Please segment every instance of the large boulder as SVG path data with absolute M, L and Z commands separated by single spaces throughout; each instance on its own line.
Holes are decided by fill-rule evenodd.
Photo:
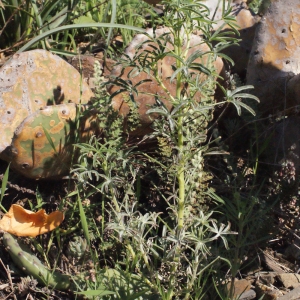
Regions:
M 34 50 L 23 53 L 16 54 L 0 68 L 0 116 L 2 132 L 0 139 L 0 158 L 8 160 L 10 159 L 6 149 L 10 146 L 15 131 L 22 121 L 27 117 L 39 109 L 48 105 L 67 103 L 71 102 L 76 103 L 87 103 L 93 95 L 92 91 L 82 79 L 78 71 L 73 68 L 72 66 L 56 55 L 44 50 Z
M 255 86 L 254 93 L 261 100 L 260 111 L 264 114 L 275 114 L 283 110 L 286 115 L 288 109 L 290 113 L 294 111 L 300 103 L 299 75 L 300 73 L 300 46 L 299 42 L 300 38 L 300 2 L 297 0 L 273 0 L 270 4 L 265 14 L 262 18 L 257 28 L 253 46 L 250 57 L 247 72 L 247 83 Z

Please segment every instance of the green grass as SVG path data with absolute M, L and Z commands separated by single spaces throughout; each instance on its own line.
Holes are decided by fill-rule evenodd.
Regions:
M 145 27 L 146 23 L 144 15 L 153 13 L 149 6 L 142 1 L 132 0 L 115 0 L 98 2 L 93 0 L 87 1 L 70 1 L 66 0 L 62 1 L 55 0 L 47 1 L 31 1 L 3 0 L 3 6 L 0 6 L 0 30 L 1 51 L 16 51 L 30 40 L 39 35 L 38 43 L 33 43 L 26 46 L 22 51 L 31 47 L 36 47 L 43 48 L 62 55 L 70 55 L 78 51 L 75 39 L 79 36 L 86 37 L 81 40 L 85 42 L 87 37 L 91 46 L 88 50 L 91 50 L 92 45 L 100 40 L 106 41 L 106 46 L 109 46 L 112 38 L 117 35 L 121 35 L 125 45 L 130 41 L 134 34 L 131 27 Z M 101 26 L 101 24 L 111 24 L 111 27 L 106 25 Z M 122 26 L 114 26 L 119 23 Z

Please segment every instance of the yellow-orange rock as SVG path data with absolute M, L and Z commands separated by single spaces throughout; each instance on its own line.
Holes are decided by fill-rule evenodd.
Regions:
M 82 81 L 79 72 L 69 64 L 58 56 L 44 50 L 38 49 L 14 55 L 9 61 L 4 64 L 0 70 L 0 116 L 2 132 L 0 138 L 0 158 L 7 159 L 7 154 L 3 151 L 10 145 L 14 132 L 18 126 L 25 118 L 46 105 L 58 104 L 71 102 L 76 103 L 86 103 L 94 95 L 86 83 Z
M 273 114 L 287 109 L 291 110 L 300 104 L 299 82 L 300 66 L 300 47 L 299 43 L 300 37 L 300 2 L 297 0 L 273 0 L 262 18 L 258 26 L 249 62 L 247 73 L 247 84 L 255 85 L 254 94 L 260 98 L 260 111 L 266 115 Z

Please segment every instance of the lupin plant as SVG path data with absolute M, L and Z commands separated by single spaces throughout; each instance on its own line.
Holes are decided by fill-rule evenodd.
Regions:
M 136 39 L 140 42 L 122 57 L 123 68 L 115 69 L 115 81 L 108 83 L 117 87 L 111 90 L 112 106 L 116 109 L 120 102 L 120 113 L 125 106 L 126 131 L 130 134 L 137 131 L 136 122 L 134 129 L 130 128 L 130 118 L 135 114 L 140 121 L 142 129 L 151 124 L 152 130 L 148 137 L 157 140 L 158 148 L 155 155 L 145 151 L 139 152 L 127 147 L 123 133 L 114 134 L 107 109 L 111 105 L 100 106 L 99 123 L 103 125 L 104 138 L 91 140 L 92 145 L 80 144 L 80 163 L 74 171 L 78 178 L 90 178 L 93 185 L 102 193 L 103 206 L 109 215 L 110 222 L 106 224 L 103 218 L 102 229 L 116 232 L 115 238 L 121 242 L 123 248 L 120 265 L 126 266 L 126 272 L 133 273 L 147 285 L 155 297 L 166 300 L 177 299 L 201 299 L 209 288 L 206 283 L 210 272 L 216 262 L 223 259 L 211 250 L 216 240 L 221 239 L 226 249 L 227 245 L 226 235 L 231 233 L 229 225 L 220 224 L 215 220 L 212 209 L 215 202 L 223 201 L 212 192 L 208 185 L 210 174 L 205 168 L 205 155 L 223 153 L 210 147 L 213 141 L 207 134 L 209 124 L 213 119 L 213 112 L 216 102 L 214 95 L 220 70 L 218 63 L 221 57 L 220 50 L 237 40 L 221 35 L 222 24 L 220 30 L 214 31 L 212 16 L 204 1 L 163 1 L 165 15 L 155 20 L 159 24 L 166 24 L 163 28 L 148 29 L 145 35 L 139 35 Z M 143 189 L 154 189 L 164 210 L 143 212 Z M 237 108 L 247 108 L 238 97 L 239 90 L 233 92 L 234 98 L 224 90 L 224 101 L 233 102 Z M 230 4 L 226 8 L 223 0 L 223 12 L 222 19 L 226 25 L 234 28 L 233 19 L 230 15 Z M 144 173 L 155 173 L 155 180 L 144 179 Z M 152 104 L 144 108 L 143 93 Z M 98 168 L 104 163 L 108 172 Z M 141 187 L 141 178 L 148 183 Z M 163 188 L 156 185 L 157 177 Z M 82 190 L 83 198 L 86 192 Z

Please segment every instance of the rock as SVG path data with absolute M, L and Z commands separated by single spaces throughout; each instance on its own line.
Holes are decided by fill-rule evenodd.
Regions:
M 278 290 L 277 290 L 274 288 L 269 287 L 266 285 L 259 283 L 261 282 L 256 282 L 255 286 L 255 290 L 258 298 L 263 297 L 262 299 L 267 300 L 277 300 L 283 294 Z
M 281 297 L 278 298 L 278 300 L 299 300 L 300 298 L 300 287 L 297 288 L 291 291 L 285 295 Z
M 262 18 L 257 28 L 253 47 L 250 56 L 247 71 L 247 84 L 254 85 L 254 94 L 261 100 L 260 110 L 264 115 L 273 114 L 283 110 L 288 109 L 300 104 L 300 94 L 299 88 L 294 88 L 298 85 L 299 79 L 293 76 L 300 74 L 300 46 L 298 42 L 300 38 L 300 4 L 299 0 L 273 0 Z
M 277 275 L 277 278 L 282 284 L 285 288 L 295 288 L 300 286 L 300 276 L 299 274 L 291 273 L 284 273 Z
M 25 118 L 46 105 L 58 104 L 71 102 L 78 103 L 87 103 L 93 95 L 91 90 L 85 82 L 81 83 L 80 74 L 69 64 L 58 56 L 44 50 L 34 50 L 17 54 L 4 64 L 0 70 L 0 116 L 2 133 L 0 137 L 0 158 L 10 160 L 4 150 L 10 145 L 14 132 L 19 125 Z
M 257 277 L 265 284 L 268 285 L 273 285 L 275 281 L 275 278 L 277 274 L 276 272 L 268 272 L 265 274 L 266 273 L 260 274 L 259 273 Z
M 294 166 L 297 170 L 300 166 L 300 134 L 299 130 L 300 122 L 300 116 L 291 116 L 280 121 L 275 123 L 271 128 L 267 129 L 264 138 L 260 143 L 265 146 L 266 140 L 268 144 L 264 153 L 265 161 L 271 165 L 277 165 L 285 161 L 290 161 Z M 291 177 L 290 180 L 295 180 L 292 175 L 296 176 L 292 170 L 287 170 L 287 175 Z
M 80 74 L 82 74 L 83 77 L 86 83 L 90 85 L 91 78 L 92 79 L 94 76 L 94 65 L 96 61 L 95 57 L 92 55 L 77 55 L 70 58 L 69 62 L 74 68 L 78 70 Z
M 241 294 L 238 299 L 241 300 L 248 300 L 255 299 L 256 297 L 256 292 L 252 289 L 249 290 Z
M 151 119 L 146 113 L 156 102 L 155 98 L 158 97 L 164 104 L 167 109 L 171 110 L 172 106 L 169 94 L 174 97 L 176 92 L 176 80 L 170 81 L 170 77 L 174 72 L 173 67 L 175 63 L 175 58 L 171 56 L 166 56 L 159 60 L 157 65 L 157 69 L 161 79 L 168 93 L 153 79 L 153 70 L 149 70 L 149 75 L 145 71 L 135 70 L 132 66 L 128 66 L 123 69 L 122 65 L 115 66 L 111 73 L 112 79 L 116 78 L 115 82 L 108 89 L 109 93 L 113 95 L 112 105 L 122 116 L 126 116 L 130 113 L 129 98 L 129 92 L 122 90 L 122 87 L 117 82 L 121 80 L 125 81 L 130 81 L 132 86 L 136 88 L 138 94 L 134 93 L 134 101 L 137 107 L 141 123 L 143 127 L 142 134 L 144 134 L 147 129 L 151 125 L 154 115 L 151 115 Z M 135 55 L 149 52 L 146 61 L 150 62 L 152 54 L 154 51 L 153 47 L 159 47 L 155 42 L 148 42 L 149 36 L 142 34 L 137 34 L 133 40 L 125 51 L 126 56 L 132 59 Z M 210 51 L 207 45 L 203 41 L 199 35 L 193 35 L 192 34 L 187 57 L 198 51 Z M 154 34 L 158 37 L 164 34 L 164 40 L 168 34 L 172 40 L 173 38 L 168 28 L 159 28 L 154 33 L 152 28 L 147 30 L 147 34 L 153 38 Z M 217 73 L 220 74 L 223 69 L 223 61 L 218 57 L 213 63 Z M 197 59 L 193 62 L 205 65 L 208 63 L 208 56 L 204 55 L 203 57 Z M 194 96 L 195 101 L 200 101 L 202 95 L 198 91 Z M 173 47 L 168 41 L 166 50 Z M 203 73 L 202 76 L 202 81 L 207 78 Z M 137 51 L 137 46 L 141 46 L 141 43 L 145 43 L 140 47 Z M 187 46 L 184 43 L 182 50 Z M 147 80 L 147 82 L 142 81 Z
M 289 272 L 292 270 L 287 267 L 290 267 L 290 263 L 280 257 L 279 257 L 278 253 L 275 258 L 274 256 L 274 252 L 273 251 L 265 250 L 263 251 L 261 251 L 261 253 L 259 255 L 261 262 L 263 262 L 267 268 L 269 270 L 273 271 L 277 273 Z
M 235 280 L 234 283 L 233 294 L 233 298 L 236 298 L 242 294 L 250 290 L 251 286 L 251 284 L 248 280 L 244 279 L 240 279 L 242 280 Z M 230 291 L 231 287 L 231 283 L 230 281 L 227 285 L 227 290 Z
M 94 65 L 97 60 L 100 64 L 102 68 L 102 76 L 107 77 L 109 76 L 111 71 L 116 63 L 117 62 L 113 60 L 108 58 L 104 59 L 102 52 L 101 52 L 96 55 L 77 55 L 73 57 L 69 60 L 69 63 L 76 69 L 77 69 L 92 90 L 93 89 L 95 88 L 94 83 Z

